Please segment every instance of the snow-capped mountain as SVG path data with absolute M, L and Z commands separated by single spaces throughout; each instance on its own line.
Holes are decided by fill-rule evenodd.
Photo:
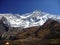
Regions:
M 24 28 L 36 26 L 40 26 L 44 24 L 45 23 L 47 19 L 52 19 L 60 22 L 60 16 L 58 15 L 59 16 L 55 15 L 54 15 L 46 13 L 39 11 L 35 10 L 37 11 L 33 11 L 32 13 L 27 13 L 22 15 L 16 14 L 0 14 L 0 19 L 3 19 L 3 23 L 6 24 L 7 24 L 11 27 L 20 27 Z

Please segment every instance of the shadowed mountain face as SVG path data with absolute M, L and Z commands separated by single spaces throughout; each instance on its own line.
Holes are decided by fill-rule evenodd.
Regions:
M 38 37 L 44 38 L 42 37 L 50 39 L 52 38 L 52 39 L 56 38 L 60 38 L 59 35 L 60 37 L 60 23 L 54 20 L 49 19 L 44 23 L 45 24 L 41 26 L 37 33 Z
M 60 36 L 60 23 L 54 20 L 51 19 L 48 19 L 42 26 L 35 26 L 35 27 L 30 27 L 30 28 L 18 28 L 19 30 L 17 30 L 17 28 L 15 29 L 14 28 L 11 28 L 11 30 L 8 30 L 8 32 L 6 31 L 6 27 L 3 25 L 3 23 L 1 23 L 1 21 L 0 21 L 0 29 L 2 29 L 2 30 L 0 30 L 0 33 L 2 31 L 3 33 L 0 34 L 3 35 L 2 39 L 4 37 L 5 39 L 10 39 L 10 40 L 21 40 L 22 39 L 24 41 L 30 40 L 31 41 L 31 40 L 35 40 L 36 39 L 36 40 L 40 40 L 40 42 L 47 40 L 48 43 L 49 43 L 49 41 L 51 41 L 50 39 L 54 39 L 54 40 L 57 39 L 59 43 L 60 37 L 59 36 Z M 3 27 L 1 28 L 1 27 Z M 5 33 L 4 32 L 5 32 Z M 4 34 L 3 34 L 4 33 Z M 43 42 L 44 43 L 44 42 Z
M 0 22 L 0 37 L 5 31 L 6 33 L 6 29 L 1 19 Z

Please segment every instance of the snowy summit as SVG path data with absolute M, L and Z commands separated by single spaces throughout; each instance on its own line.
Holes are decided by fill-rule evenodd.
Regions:
M 22 15 L 16 14 L 0 14 L 0 19 L 3 20 L 3 23 L 9 25 L 11 27 L 20 27 L 24 28 L 36 26 L 40 26 L 44 24 L 45 23 L 47 19 L 52 19 L 60 22 L 60 16 L 58 15 L 59 16 L 55 15 L 54 15 L 46 13 L 39 11 L 35 10 L 37 11 L 33 11 L 32 13 L 27 13 Z

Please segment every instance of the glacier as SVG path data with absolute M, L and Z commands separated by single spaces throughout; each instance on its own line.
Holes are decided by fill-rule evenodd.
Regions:
M 60 22 L 60 15 L 55 15 L 47 13 L 40 11 L 36 11 L 38 10 L 34 11 L 31 13 L 21 14 L 23 15 L 17 14 L 8 13 L 10 14 L 6 13 L 7 14 L 0 14 L 0 20 L 3 20 L 3 23 L 6 24 L 11 27 L 17 27 L 26 28 L 36 26 L 42 26 L 48 19 L 52 19 Z

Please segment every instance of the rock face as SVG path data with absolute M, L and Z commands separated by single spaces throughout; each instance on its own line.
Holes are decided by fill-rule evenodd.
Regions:
M 47 38 L 48 39 L 53 38 L 51 39 L 55 38 L 59 38 L 60 33 L 60 29 L 59 26 L 60 28 L 60 23 L 54 20 L 49 19 L 43 24 L 45 25 L 42 25 L 40 29 L 39 29 L 37 33 L 38 37 L 43 38 Z
M 5 31 L 6 33 L 6 29 L 1 19 L 0 22 L 0 37 Z

